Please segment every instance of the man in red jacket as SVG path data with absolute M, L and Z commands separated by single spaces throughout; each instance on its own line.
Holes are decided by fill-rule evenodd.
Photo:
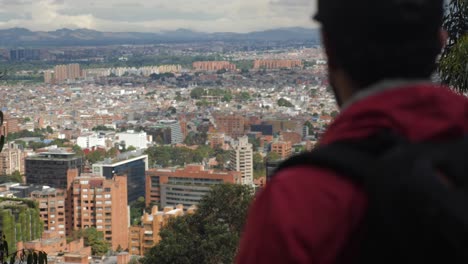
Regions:
M 468 99 L 430 82 L 430 77 L 435 69 L 436 58 L 445 42 L 445 34 L 441 28 L 443 12 L 443 0 L 390 0 L 386 1 L 366 0 L 319 0 L 318 14 L 314 17 L 322 24 L 322 38 L 328 59 L 329 79 L 342 112 L 330 126 L 319 144 L 326 145 L 340 140 L 364 139 L 384 129 L 389 129 L 414 142 L 427 140 L 450 139 L 468 134 Z M 361 189 L 346 178 L 329 169 L 300 166 L 280 171 L 259 195 L 250 210 L 237 258 L 237 263 L 355 263 L 360 243 L 359 232 L 367 207 L 367 198 Z

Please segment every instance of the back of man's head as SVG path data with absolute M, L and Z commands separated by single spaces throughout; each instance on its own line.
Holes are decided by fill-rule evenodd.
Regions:
M 385 79 L 420 79 L 429 78 L 435 67 L 435 60 L 441 49 L 440 33 L 443 16 L 443 0 L 318 0 L 319 10 L 314 19 L 322 23 L 322 28 L 325 38 L 330 67 L 338 68 L 347 73 L 352 80 L 361 88 Z

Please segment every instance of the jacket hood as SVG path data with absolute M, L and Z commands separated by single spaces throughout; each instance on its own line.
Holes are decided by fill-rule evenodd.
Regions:
M 330 126 L 319 144 L 325 145 L 340 140 L 358 139 L 370 136 L 384 129 L 390 129 L 414 142 L 429 140 L 440 140 L 460 137 L 468 134 L 468 99 L 451 91 L 448 88 L 431 84 L 415 84 L 381 92 L 358 101 L 342 112 Z

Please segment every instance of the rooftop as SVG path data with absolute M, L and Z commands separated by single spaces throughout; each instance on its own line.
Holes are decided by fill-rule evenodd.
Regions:
M 76 154 L 72 152 L 67 151 L 63 149 L 54 149 L 47 152 L 37 153 L 36 155 L 27 157 L 26 159 L 30 160 L 35 159 L 35 160 L 54 159 L 62 159 L 67 160 L 72 159 L 76 157 Z
M 149 157 L 146 155 L 144 155 L 144 150 L 139 149 L 139 150 L 132 151 L 123 153 L 117 156 L 116 158 L 112 159 L 109 158 L 99 162 L 98 162 L 93 165 L 120 165 L 120 163 L 122 163 L 126 161 L 131 161 Z

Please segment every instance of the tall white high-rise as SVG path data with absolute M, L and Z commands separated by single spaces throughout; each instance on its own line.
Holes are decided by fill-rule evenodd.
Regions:
M 248 137 L 244 136 L 246 137 L 241 137 L 231 145 L 232 149 L 230 155 L 230 169 L 232 170 L 241 172 L 241 183 L 245 185 L 253 185 L 253 149 L 252 145 L 248 141 Z

